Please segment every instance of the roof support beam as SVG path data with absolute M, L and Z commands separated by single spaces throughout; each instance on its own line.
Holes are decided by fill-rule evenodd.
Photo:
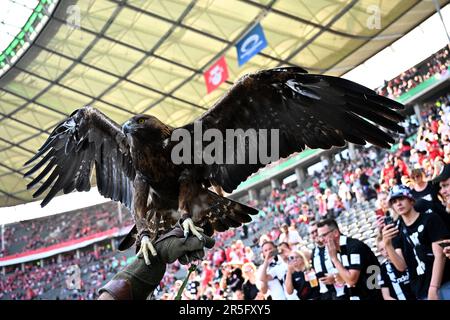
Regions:
M 315 22 L 308 20 L 302 18 L 280 10 L 272 8 L 271 12 L 304 24 L 312 26 L 321 30 L 322 31 L 331 33 L 342 37 L 346 37 L 351 39 L 364 40 L 371 40 L 372 38 L 371 36 L 367 36 L 355 35 L 344 32 L 337 30 L 335 30 L 328 26 L 324 26 Z M 242 2 L 259 8 L 264 7 L 260 3 L 249 0 L 238 0 Z
M 42 133 L 39 132 L 19 141 L 14 144 L 9 144 L 11 145 L 5 148 L 1 149 L 0 148 L 0 152 L 3 152 L 8 150 L 18 145 L 20 145 L 24 143 L 33 139 L 42 134 Z M 54 126 L 53 125 L 46 129 L 45 130 L 47 131 L 51 129 L 53 129 Z
M 169 95 L 162 91 L 153 88 L 149 86 L 133 80 L 127 78 L 127 76 L 121 76 L 93 65 L 87 63 L 83 61 L 81 61 L 78 63 L 87 67 L 107 74 L 114 77 L 142 88 L 159 94 L 164 96 L 165 95 L 173 99 L 190 105 L 193 107 L 205 110 L 208 109 L 199 105 L 184 99 L 175 96 Z M 76 61 L 71 57 L 51 49 L 42 46 L 38 44 L 34 45 L 43 50 L 59 56 L 72 61 Z M 90 97 L 94 99 L 95 98 L 91 96 L 66 86 L 62 84 L 58 83 L 57 85 L 59 85 L 63 87 L 76 92 Z M 112 104 L 101 99 L 97 99 L 97 100 L 106 104 L 110 104 L 112 106 L 116 106 Z M 29 71 L 16 67 L 16 68 L 20 70 L 24 70 L 24 72 L 29 72 Z M 151 56 L 149 53 L 146 57 Z M 196 70 L 192 71 L 195 72 Z
M 121 79 L 126 79 L 134 70 L 138 68 L 147 57 L 145 56 L 137 61 L 133 67 L 128 70 L 124 76 L 120 78 L 97 97 L 98 99 L 102 97 L 117 86 L 118 83 L 120 83 Z M 159 49 L 159 48 L 164 42 L 173 32 L 176 28 L 176 25 L 172 25 L 170 29 L 166 33 L 166 34 L 162 36 L 149 52 L 151 54 Z M 195 5 L 197 0 L 192 0 L 177 20 L 180 24 L 183 20 L 190 12 Z M 168 97 L 175 98 L 172 96 L 173 92 L 167 93 L 161 93 L 163 96 L 162 98 L 158 99 L 158 103 L 164 100 Z M 194 104 L 197 107 L 206 111 L 208 109 Z M 191 104 L 193 103 L 188 103 Z
M 7 196 L 8 197 L 15 199 L 19 201 L 24 202 L 28 201 L 28 199 L 24 199 L 16 196 L 0 189 L 0 193 L 1 193 Z
M 134 115 L 134 113 L 127 109 L 101 99 L 98 99 L 86 93 L 70 87 L 58 82 L 55 81 L 57 80 L 51 80 L 39 75 L 35 73 L 17 66 L 12 67 L 24 73 L 28 74 L 37 78 L 43 80 L 50 82 L 52 85 L 59 86 L 65 89 L 84 96 L 91 99 L 99 101 L 112 107 L 120 110 L 124 112 L 129 114 Z
M 7 140 L 1 137 L 0 136 L 0 141 L 1 141 L 7 144 L 11 145 L 11 147 L 16 147 L 22 150 L 31 154 L 32 155 L 34 155 L 36 152 L 26 148 L 20 145 Z
M 277 0 L 272 0 L 261 12 L 254 20 L 250 22 L 248 26 L 241 31 L 235 38 L 220 51 L 215 55 L 206 63 L 199 70 L 204 70 L 209 65 L 220 57 L 228 50 L 252 28 L 253 28 L 256 23 L 258 23 L 260 18 L 261 18 L 265 11 L 269 10 Z M 187 78 L 170 91 L 170 95 L 171 94 L 183 86 L 190 81 L 196 75 L 194 74 Z M 163 100 L 158 100 L 147 107 L 143 112 L 144 113 L 159 104 Z
M 185 24 L 179 23 L 170 19 L 142 9 L 138 7 L 128 3 L 124 5 L 125 7 L 155 18 L 162 20 L 168 23 L 174 24 L 180 27 L 188 30 L 193 32 L 226 44 L 234 46 L 235 42 L 216 36 L 201 30 L 197 29 Z M 274 57 L 265 53 L 259 52 L 258 55 L 275 61 L 281 64 L 285 64 L 289 66 L 295 66 L 286 59 L 282 59 Z M 267 5 L 261 5 L 262 10 L 270 10 L 271 6 Z M 120 0 L 108 0 L 112 2 L 116 3 Z M 245 28 L 246 33 L 250 29 Z M 245 33 L 241 35 L 242 37 Z
M 104 34 L 109 28 L 113 22 L 115 18 L 120 12 L 123 8 L 123 3 L 120 1 L 111 16 L 100 31 L 99 34 Z M 32 102 L 33 102 L 47 92 L 52 86 L 51 82 L 50 84 L 36 95 L 33 99 L 29 100 L 25 103 L 13 111 L 8 114 L 9 117 L 16 113 L 25 108 Z M 94 45 L 100 40 L 100 36 L 96 36 L 89 45 L 87 45 L 81 54 L 79 60 L 83 59 L 91 50 Z M 63 78 L 78 64 L 74 62 L 59 75 L 57 79 L 53 81 L 58 82 Z M 0 122 L 4 119 L 3 117 Z
M 24 100 L 28 100 L 28 101 L 41 107 L 49 111 L 55 112 L 61 116 L 66 117 L 68 116 L 68 114 L 52 108 L 44 104 L 39 102 L 34 99 L 31 99 L 31 100 L 21 95 L 9 90 L 5 88 L 0 88 L 0 91 L 3 91 L 15 96 Z
M 7 118 L 13 121 L 21 124 L 22 125 L 29 127 L 42 133 L 50 134 L 50 132 L 48 131 L 46 131 L 30 123 L 27 123 L 21 120 L 15 118 L 11 116 L 5 114 L 1 112 L 0 111 L 0 116 Z
M 348 4 L 337 14 L 325 25 L 323 29 L 319 30 L 316 34 L 303 44 L 291 53 L 287 58 L 287 60 L 290 60 L 306 48 L 316 39 L 331 27 L 335 22 L 352 8 L 358 1 L 359 0 L 353 0 Z

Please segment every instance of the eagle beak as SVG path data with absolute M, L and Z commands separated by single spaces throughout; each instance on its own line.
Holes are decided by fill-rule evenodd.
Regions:
M 132 130 L 130 121 L 129 120 L 123 124 L 122 129 L 122 130 L 125 135 L 129 133 L 131 133 Z

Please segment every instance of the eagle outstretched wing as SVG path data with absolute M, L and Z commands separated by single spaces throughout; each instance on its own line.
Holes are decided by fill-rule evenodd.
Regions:
M 372 90 L 351 81 L 331 76 L 308 74 L 302 69 L 294 67 L 265 70 L 244 76 L 208 111 L 196 120 L 201 122 L 203 132 L 208 129 L 219 129 L 226 143 L 226 129 L 279 129 L 279 157 L 286 157 L 295 152 L 303 151 L 306 147 L 328 149 L 334 146 L 344 146 L 347 141 L 359 144 L 371 143 L 381 147 L 389 147 L 389 143 L 394 143 L 393 138 L 386 132 L 377 127 L 377 125 L 396 132 L 403 132 L 403 128 L 398 123 L 405 118 L 396 111 L 404 108 L 402 104 L 377 94 Z M 221 186 L 225 192 L 231 193 L 241 182 L 264 165 L 259 160 L 255 164 L 226 164 L 203 164 L 200 168 L 204 177 L 213 184 Z M 192 130 L 195 124 L 191 123 L 181 128 Z M 244 151 L 248 158 L 249 146 L 247 142 Z
M 32 196 L 36 198 L 49 188 L 49 191 L 41 203 L 42 208 L 62 189 L 65 194 L 74 190 L 81 191 L 90 191 L 91 184 L 90 180 L 92 169 L 95 163 L 96 180 L 99 193 L 105 197 L 122 202 L 126 207 L 131 208 L 133 191 L 133 180 L 135 176 L 135 169 L 133 165 L 128 144 L 120 126 L 95 108 L 87 106 L 72 113 L 70 117 L 63 121 L 55 128 L 46 141 L 38 151 L 25 165 L 30 164 L 41 158 L 24 176 L 29 176 L 46 166 L 27 186 L 28 190 L 41 181 L 45 181 Z

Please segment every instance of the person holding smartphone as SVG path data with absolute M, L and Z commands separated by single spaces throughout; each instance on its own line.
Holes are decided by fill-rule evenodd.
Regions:
M 389 258 L 392 263 L 398 271 L 402 272 L 408 269 L 410 276 L 410 280 L 411 288 L 417 299 L 426 300 L 450 299 L 450 266 L 446 264 L 442 248 L 439 246 L 439 242 L 443 239 L 449 238 L 449 233 L 442 220 L 436 213 L 419 213 L 414 208 L 415 200 L 409 188 L 403 185 L 396 185 L 391 190 L 389 196 L 389 203 L 394 212 L 399 215 L 400 219 L 394 224 L 388 224 L 384 226 L 382 231 L 385 248 Z
M 222 267 L 222 277 L 220 283 L 220 288 L 223 290 L 229 289 L 230 291 L 234 292 L 237 290 L 241 290 L 243 282 L 242 271 L 239 267 L 240 266 L 229 263 L 225 263 Z
M 270 241 L 267 241 L 262 244 L 261 248 L 264 261 L 258 270 L 257 280 L 257 286 L 261 293 L 270 295 L 272 300 L 288 300 L 284 289 L 284 278 L 286 273 L 286 269 L 283 265 L 284 263 L 281 258 L 278 257 L 278 250 L 274 243 Z

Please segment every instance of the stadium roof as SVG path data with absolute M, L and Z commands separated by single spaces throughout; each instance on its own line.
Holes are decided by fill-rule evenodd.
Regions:
M 167 0 L 161 1 L 132 0 L 128 1 L 62 1 L 40 0 L 24 26 L 0 57 L 0 206 L 10 206 L 30 201 L 32 192 L 25 189 L 27 182 L 23 177 L 23 163 L 33 155 L 55 125 L 77 108 L 90 103 L 121 124 L 135 113 L 149 113 L 174 126 L 181 125 L 196 118 L 211 106 L 238 77 L 255 70 L 283 65 L 299 65 L 314 73 L 341 75 L 357 66 L 408 32 L 437 11 L 432 1 L 327 0 L 290 1 L 286 0 L 198 1 Z M 235 44 L 259 22 L 263 28 L 268 46 L 243 66 L 238 66 Z M 230 79 L 211 94 L 207 94 L 203 74 L 220 56 L 226 56 Z M 450 1 L 440 0 L 442 6 Z

